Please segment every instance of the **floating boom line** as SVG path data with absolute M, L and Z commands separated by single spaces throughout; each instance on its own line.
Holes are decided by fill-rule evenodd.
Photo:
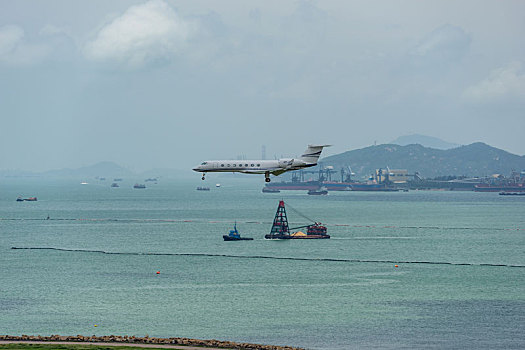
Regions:
M 461 266 L 476 266 L 499 267 L 506 267 L 525 268 L 525 265 L 482 263 L 462 263 L 431 261 L 417 261 L 395 260 L 378 260 L 354 259 L 332 258 L 312 258 L 286 257 L 255 255 L 243 255 L 221 254 L 195 253 L 174 253 L 130 252 L 111 252 L 100 250 L 76 249 L 72 249 L 52 247 L 10 247 L 14 250 L 51 250 L 65 252 L 96 253 L 100 254 L 117 255 L 155 256 L 177 256 L 200 257 L 219 257 L 228 258 L 251 259 L 265 259 L 282 260 L 328 262 L 365 263 L 381 263 L 404 264 L 427 264 L 438 265 Z

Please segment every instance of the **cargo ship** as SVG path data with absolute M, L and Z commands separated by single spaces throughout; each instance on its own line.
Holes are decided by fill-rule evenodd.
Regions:
M 474 186 L 474 191 L 477 192 L 525 192 L 525 184 L 521 183 L 516 183 L 514 184 L 503 184 L 499 185 L 491 184 L 479 184 Z
M 383 183 L 372 183 L 350 182 L 320 181 L 317 181 L 296 182 L 273 182 L 266 184 L 266 189 L 285 190 L 298 190 L 315 191 L 322 187 L 323 187 L 328 191 L 396 191 L 399 189 L 390 187 Z
M 289 227 L 287 217 L 284 201 L 282 199 L 279 203 L 275 217 L 271 229 L 270 234 L 264 236 L 267 239 L 329 239 L 330 237 L 327 233 L 327 228 L 318 222 L 308 225 L 292 228 Z M 302 228 L 306 228 L 306 233 L 301 231 L 291 232 L 291 230 L 299 229 Z

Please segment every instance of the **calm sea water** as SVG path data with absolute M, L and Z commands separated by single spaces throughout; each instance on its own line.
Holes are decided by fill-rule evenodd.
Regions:
M 81 185 L 79 180 L 21 179 L 0 179 L 0 334 L 127 335 L 168 337 L 174 336 L 300 346 L 315 349 L 484 348 L 524 349 L 525 341 L 525 198 L 471 192 L 331 193 L 327 196 L 309 196 L 301 192 L 261 193 L 262 178 L 221 178 L 222 188 L 214 188 L 215 180 L 205 182 L 213 188 L 208 192 L 194 190 L 203 184 L 196 176 L 196 180 L 162 180 L 143 190 L 131 189 L 136 180 L 125 179 L 119 188 L 110 188 L 108 181 L 89 180 L 90 185 Z M 262 238 L 269 231 L 279 199 L 285 199 L 292 226 L 310 223 L 290 208 L 327 225 L 332 240 L 269 241 Z M 254 237 L 255 241 L 225 242 L 221 239 L 236 221 L 242 235 Z M 15 202 L 17 196 L 38 196 L 38 202 Z M 10 248 L 57 248 L 65 250 L 34 249 L 14 250 Z

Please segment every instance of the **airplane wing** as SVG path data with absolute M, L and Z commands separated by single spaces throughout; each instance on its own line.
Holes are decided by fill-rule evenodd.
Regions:
M 277 176 L 286 172 L 292 169 L 287 170 L 289 169 L 284 169 L 280 168 L 282 169 L 271 171 L 270 172 L 270 173 L 276 176 Z
M 264 174 L 265 172 L 265 170 L 242 170 L 237 172 L 248 174 Z
M 267 169 L 269 168 L 258 170 L 243 170 L 238 172 L 249 174 L 263 174 L 267 172 L 267 171 L 272 174 L 276 176 L 277 176 L 285 172 L 292 170 L 293 169 L 285 169 L 279 167 L 273 168 Z

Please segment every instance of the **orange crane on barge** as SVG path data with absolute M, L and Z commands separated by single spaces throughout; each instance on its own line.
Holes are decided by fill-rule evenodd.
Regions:
M 284 200 L 280 200 L 275 217 L 271 229 L 270 234 L 265 235 L 265 239 L 329 239 L 330 237 L 327 233 L 327 228 L 320 223 L 308 218 L 295 210 L 300 215 L 311 221 L 315 222 L 313 224 L 290 228 L 288 223 Z M 290 232 L 299 228 L 307 228 L 306 233 L 300 231 L 296 232 Z

